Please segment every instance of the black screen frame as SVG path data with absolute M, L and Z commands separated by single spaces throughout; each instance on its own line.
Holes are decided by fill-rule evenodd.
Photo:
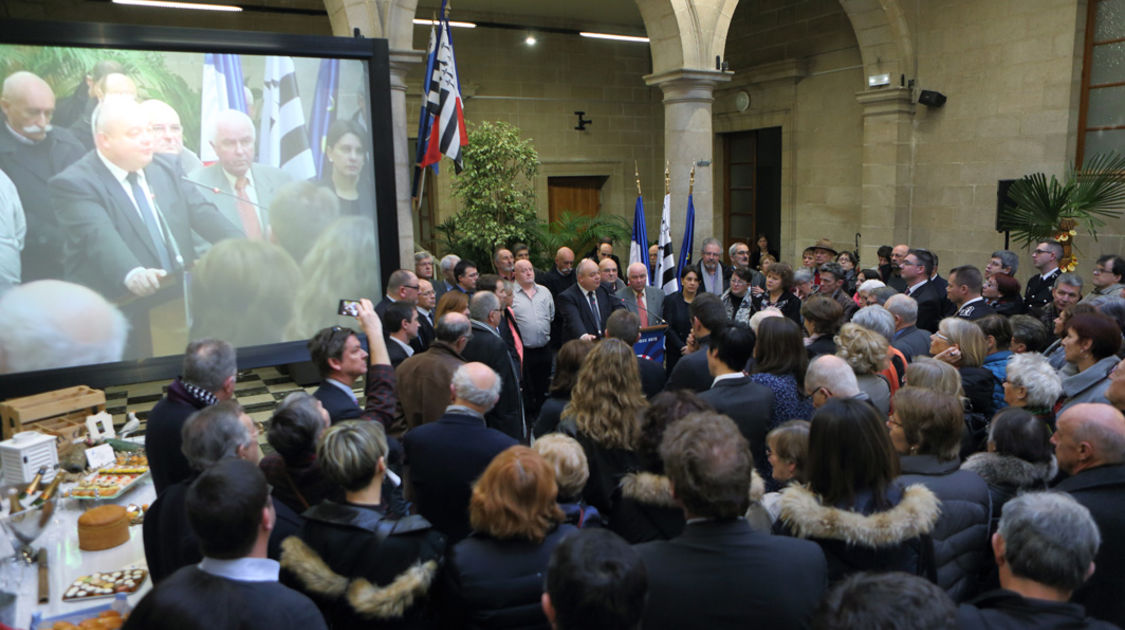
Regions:
M 0 20 L 0 44 L 157 51 L 168 52 L 220 53 L 356 59 L 368 62 L 371 146 L 389 146 L 390 142 L 376 143 L 378 139 L 394 139 L 390 90 L 390 66 L 388 42 L 384 39 L 326 37 L 264 32 L 133 25 L 104 23 L 13 20 Z M 97 388 L 172 378 L 180 373 L 183 358 L 181 354 L 136 360 L 0 375 L 0 400 L 82 384 Z M 376 185 L 376 213 L 380 269 L 383 276 L 400 266 L 394 157 L 392 149 L 371 153 Z M 238 370 L 305 361 L 309 359 L 305 341 L 295 341 L 238 348 Z

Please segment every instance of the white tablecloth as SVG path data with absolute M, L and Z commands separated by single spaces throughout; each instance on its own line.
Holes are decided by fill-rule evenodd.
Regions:
M 28 628 L 33 610 L 41 611 L 45 618 L 101 604 L 111 603 L 111 598 L 63 602 L 62 595 L 75 579 L 96 572 L 110 572 L 127 567 L 146 568 L 141 525 L 130 526 L 130 540 L 114 548 L 98 551 L 83 551 L 78 548 L 77 520 L 85 510 L 103 503 L 62 498 L 50 525 L 32 545 L 36 548 L 45 547 L 48 553 L 50 597 L 47 603 L 38 605 L 38 580 L 37 565 L 24 565 L 5 560 L 0 569 L 0 590 L 18 594 L 15 622 L 17 628 Z M 155 489 L 149 476 L 113 502 L 124 506 L 130 504 L 151 504 L 155 498 Z M 129 596 L 130 605 L 135 606 L 152 585 L 148 577 L 137 592 Z M 18 540 L 0 544 L 0 554 L 11 555 L 10 547 L 19 545 Z

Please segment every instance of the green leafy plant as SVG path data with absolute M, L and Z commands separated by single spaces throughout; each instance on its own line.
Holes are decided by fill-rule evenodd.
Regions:
M 167 102 L 179 113 L 184 129 L 185 144 L 198 151 L 199 123 L 201 111 L 200 92 L 190 88 L 184 79 L 167 67 L 165 54 L 157 52 L 11 45 L 0 45 L 0 76 L 7 76 L 16 71 L 27 70 L 41 77 L 50 85 L 58 100 L 70 95 L 79 84 L 83 84 L 87 73 L 98 61 L 109 59 L 121 62 L 127 75 L 137 84 L 139 98 L 144 99 L 154 98 Z
M 1001 228 L 1010 232 L 1015 241 L 1025 247 L 1047 240 L 1055 239 L 1063 244 L 1065 252 L 1059 267 L 1072 270 L 1076 264 L 1076 257 L 1071 251 L 1072 237 L 1076 235 L 1079 227 L 1086 229 L 1096 241 L 1098 232 L 1108 220 L 1120 217 L 1125 209 L 1125 155 L 1113 153 L 1099 154 L 1087 159 L 1081 168 L 1069 164 L 1063 180 L 1040 173 L 1030 174 L 1013 183 L 1007 195 L 1012 203 L 1001 210 L 999 223 Z
M 630 241 L 632 229 L 626 218 L 615 215 L 600 215 L 590 216 L 573 214 L 564 210 L 553 223 L 539 223 L 537 230 L 533 261 L 539 268 L 551 268 L 555 251 L 564 246 L 571 248 L 579 258 L 593 248 L 601 237 L 611 237 L 615 243 L 626 244 Z M 625 255 L 618 254 L 622 259 L 622 265 L 626 264 L 627 250 Z
M 538 225 L 535 208 L 534 178 L 538 172 L 540 161 L 531 141 L 521 137 L 518 127 L 504 122 L 481 122 L 472 125 L 468 134 L 469 144 L 463 150 L 463 169 L 453 182 L 453 196 L 460 201 L 462 209 L 435 228 L 447 242 L 448 249 L 483 266 L 490 260 L 495 247 L 516 242 L 535 243 Z

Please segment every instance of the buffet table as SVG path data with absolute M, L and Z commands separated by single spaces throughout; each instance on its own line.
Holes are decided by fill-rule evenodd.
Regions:
M 40 611 L 44 619 L 100 605 L 112 603 L 113 597 L 63 602 L 63 594 L 77 578 L 97 572 L 110 572 L 133 567 L 146 568 L 141 524 L 129 526 L 129 540 L 120 546 L 98 551 L 84 551 L 78 548 L 77 520 L 87 509 L 106 503 L 148 505 L 155 499 L 155 490 L 150 476 L 146 476 L 116 500 L 95 501 L 66 498 L 70 484 L 64 484 L 52 521 L 31 547 L 46 549 L 48 560 L 49 601 L 38 604 L 38 566 L 11 558 L 21 543 L 3 532 L 6 543 L 0 543 L 0 553 L 6 556 L 0 567 L 0 591 L 16 594 L 14 617 L 9 617 L 8 609 L 0 609 L 0 620 L 19 629 L 28 629 L 33 612 Z M 151 587 L 151 579 L 146 577 L 140 588 L 128 596 L 130 605 L 135 606 Z M 7 517 L 8 509 L 6 504 L 0 516 Z M 0 592 L 0 606 L 5 598 Z

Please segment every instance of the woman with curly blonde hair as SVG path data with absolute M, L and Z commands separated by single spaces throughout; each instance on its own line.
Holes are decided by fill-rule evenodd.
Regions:
M 885 337 L 873 331 L 852 322 L 843 325 L 834 340 L 837 347 L 836 355 L 845 360 L 855 373 L 860 390 L 868 395 L 872 403 L 886 416 L 890 411 L 890 386 L 886 379 L 879 373 L 886 368 L 887 361 L 888 343 Z
M 640 433 L 640 417 L 648 405 L 643 393 L 636 358 L 631 347 L 618 339 L 606 339 L 595 346 L 584 359 L 568 405 L 563 409 L 560 430 L 573 436 L 582 444 L 589 463 L 590 475 L 583 498 L 605 515 L 610 512 L 621 476 L 639 468 L 635 451 Z

